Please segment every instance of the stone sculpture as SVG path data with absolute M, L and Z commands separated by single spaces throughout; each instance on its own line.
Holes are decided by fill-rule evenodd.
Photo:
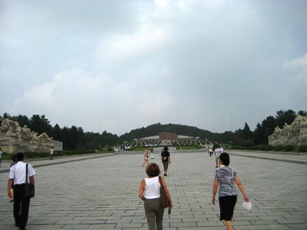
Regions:
M 46 132 L 38 136 L 35 132 L 30 130 L 27 126 L 20 127 L 19 123 L 6 118 L 4 118 L 1 125 L 0 130 L 0 145 L 5 152 L 10 153 L 15 153 L 20 151 L 25 152 L 29 151 L 30 152 L 48 152 L 54 147 L 54 143 L 53 138 L 49 138 Z
M 269 137 L 269 145 L 273 146 L 277 146 L 284 145 L 282 146 L 290 145 L 299 146 L 303 145 L 307 145 L 307 117 L 297 115 L 292 124 L 291 125 L 285 124 L 285 125 L 282 130 L 278 127 L 275 128 L 274 133 L 270 136 Z

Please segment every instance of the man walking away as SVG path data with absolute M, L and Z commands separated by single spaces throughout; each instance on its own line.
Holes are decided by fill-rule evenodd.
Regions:
M 15 226 L 19 226 L 19 230 L 24 230 L 28 220 L 28 216 L 30 203 L 30 198 L 25 198 L 25 194 L 26 172 L 26 163 L 23 162 L 24 154 L 20 152 L 16 156 L 17 163 L 10 168 L 10 170 L 7 191 L 8 195 L 11 199 L 11 193 L 10 191 L 13 184 L 14 192 L 14 199 L 13 212 L 15 220 Z M 35 183 L 34 176 L 35 172 L 32 166 L 28 163 L 28 181 L 34 185 Z

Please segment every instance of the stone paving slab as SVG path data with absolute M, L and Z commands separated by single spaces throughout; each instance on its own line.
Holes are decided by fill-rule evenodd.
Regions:
M 36 197 L 31 200 L 29 219 L 27 227 L 28 230 L 79 229 L 119 229 L 123 230 L 132 229 L 147 229 L 146 221 L 143 203 L 138 197 L 138 189 L 142 178 L 146 176 L 144 167 L 141 167 L 143 160 L 143 153 L 126 153 L 89 159 L 75 157 L 70 160 L 48 163 L 30 162 L 36 168 Z M 264 229 L 307 229 L 307 202 L 306 198 L 307 190 L 307 165 L 299 163 L 280 161 L 235 155 L 235 151 L 231 156 L 231 166 L 237 169 L 239 176 L 245 187 L 253 205 L 252 210 L 248 211 L 241 206 L 244 197 L 239 193 L 233 224 L 235 230 Z M 172 196 L 174 207 L 171 215 L 164 214 L 164 229 L 169 230 L 208 229 L 214 230 L 225 229 L 223 222 L 219 221 L 219 206 L 211 204 L 212 185 L 215 166 L 214 158 L 203 152 L 197 151 L 171 151 L 172 163 L 169 170 L 169 176 L 165 178 Z M 12 204 L 7 196 L 6 191 L 8 171 L 0 173 L 0 230 L 16 229 L 13 224 Z M 152 161 L 157 163 L 162 167 L 157 153 Z
M 92 154 L 76 155 L 66 156 L 54 157 L 53 160 L 47 159 L 26 159 L 25 157 L 25 161 L 31 163 L 35 168 L 40 167 L 49 166 L 49 165 L 66 163 L 70 163 L 74 161 L 79 161 L 83 160 L 94 159 L 109 156 L 116 155 L 113 153 L 95 153 L 97 154 Z M 11 161 L 5 160 L 3 160 L 0 169 L 0 173 L 9 171 L 9 168 L 11 164 Z

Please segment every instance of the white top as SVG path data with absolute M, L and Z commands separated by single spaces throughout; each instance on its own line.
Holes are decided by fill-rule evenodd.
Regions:
M 159 182 L 159 176 L 151 178 L 145 178 L 145 182 L 146 184 L 144 192 L 144 197 L 147 199 L 153 199 L 160 198 L 160 188 L 161 186 Z
M 21 161 L 18 162 L 10 168 L 9 178 L 12 179 L 14 179 L 14 184 L 25 184 L 26 182 L 26 163 L 25 163 Z M 31 165 L 29 163 L 28 166 L 28 183 L 30 183 L 29 178 L 31 176 L 35 175 L 35 171 Z
M 221 149 L 220 148 L 216 148 L 214 152 L 216 157 L 219 157 L 221 154 Z

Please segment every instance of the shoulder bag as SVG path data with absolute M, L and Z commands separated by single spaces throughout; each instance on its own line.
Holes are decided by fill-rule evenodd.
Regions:
M 165 188 L 162 183 L 161 176 L 159 176 L 159 182 L 161 186 L 160 189 L 160 194 L 161 206 L 164 208 L 166 208 L 170 206 L 170 202 L 168 196 L 166 194 Z
M 26 181 L 25 194 L 25 198 L 33 198 L 35 195 L 35 189 L 34 185 L 30 182 L 28 184 L 28 164 L 26 164 Z

